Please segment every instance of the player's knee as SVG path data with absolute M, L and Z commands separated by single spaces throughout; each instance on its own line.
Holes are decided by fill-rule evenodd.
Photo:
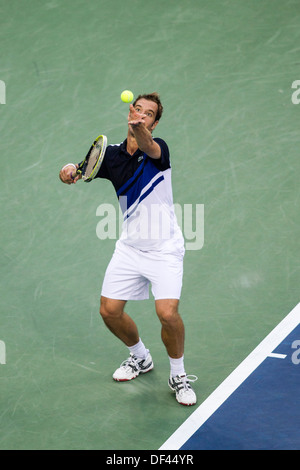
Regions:
M 100 314 L 103 319 L 104 320 L 112 316 L 112 311 L 109 307 L 109 304 L 107 302 L 103 301 L 101 301 L 100 308 Z
M 109 299 L 101 297 L 100 308 L 100 314 L 104 321 L 108 319 L 120 316 L 123 312 L 123 309 L 117 308 L 119 307 L 114 304 L 116 303 L 112 301 Z
M 178 305 L 175 303 L 171 302 L 167 302 L 157 306 L 156 308 L 157 314 L 161 322 L 162 323 L 171 324 L 169 323 L 177 322 L 179 317 L 180 317 L 178 311 Z

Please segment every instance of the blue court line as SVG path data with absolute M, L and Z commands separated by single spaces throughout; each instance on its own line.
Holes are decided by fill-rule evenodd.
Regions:
M 300 382 L 300 351 L 300 302 L 292 311 L 229 376 L 196 410 L 160 448 L 161 450 L 236 449 L 300 449 L 300 433 L 299 429 L 300 413 L 298 403 L 298 393 Z

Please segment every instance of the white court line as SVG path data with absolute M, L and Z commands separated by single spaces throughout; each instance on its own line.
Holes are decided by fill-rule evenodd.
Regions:
M 272 353 L 270 353 L 268 356 L 268 357 L 282 359 L 284 359 L 288 356 L 284 354 Z
M 266 358 L 271 355 L 273 350 L 300 324 L 300 302 L 250 354 L 220 385 L 190 416 L 170 437 L 158 450 L 179 450 L 185 443 L 230 396 L 252 373 Z

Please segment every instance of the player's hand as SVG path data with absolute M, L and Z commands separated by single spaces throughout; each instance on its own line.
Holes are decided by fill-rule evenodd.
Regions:
M 75 169 L 73 165 L 66 165 L 60 170 L 59 177 L 62 182 L 66 184 L 75 184 L 78 180 L 82 178 L 82 176 L 83 175 L 79 174 L 74 177 L 73 176 L 74 172 L 75 174 Z M 79 164 L 75 164 L 77 170 L 78 168 Z
M 134 127 L 140 126 L 141 125 L 145 125 L 144 119 L 146 118 L 146 114 L 139 113 L 133 106 L 134 105 L 130 104 L 128 119 L 128 124 Z

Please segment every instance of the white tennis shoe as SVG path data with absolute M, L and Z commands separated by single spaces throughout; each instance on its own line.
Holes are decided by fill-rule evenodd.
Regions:
M 115 371 L 113 375 L 113 379 L 120 382 L 125 381 L 129 381 L 136 378 L 141 373 L 146 373 L 150 371 L 154 368 L 152 357 L 151 357 L 150 352 L 145 359 L 141 359 L 130 353 L 130 357 L 122 363 L 120 367 Z
M 177 402 L 183 405 L 187 406 L 191 406 L 196 404 L 197 398 L 195 393 L 190 384 L 190 382 L 195 382 L 198 378 L 193 375 L 185 375 L 180 376 L 172 377 L 171 376 L 168 383 L 171 390 L 176 394 L 176 398 Z

